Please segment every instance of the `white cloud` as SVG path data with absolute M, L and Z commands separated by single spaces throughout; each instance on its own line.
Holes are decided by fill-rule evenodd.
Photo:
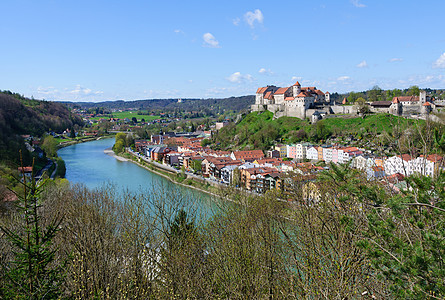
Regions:
M 255 26 L 255 21 L 262 25 L 264 18 L 264 17 L 262 13 L 259 9 L 257 9 L 253 12 L 249 11 L 243 15 L 245 20 L 251 28 L 254 28 Z
M 253 77 L 249 74 L 244 75 L 239 72 L 236 72 L 230 75 L 230 76 L 226 78 L 227 80 L 233 83 L 241 83 L 247 81 L 253 81 Z
M 336 79 L 339 81 L 346 81 L 350 79 L 350 77 L 348 76 L 341 76 Z
M 298 76 L 299 77 L 296 76 L 294 76 L 290 79 L 293 81 L 298 80 L 302 80 L 302 77 Z
M 37 94 L 48 95 L 54 95 L 58 93 L 58 90 L 51 86 L 49 87 L 43 87 L 39 86 L 37 89 Z
M 361 68 L 367 68 L 368 66 L 368 65 L 366 61 L 367 60 L 363 60 L 363 61 L 356 65 L 356 67 Z
M 233 19 L 232 21 L 233 25 L 238 26 L 240 23 L 240 18 L 236 17 L 238 18 Z
M 350 1 L 353 5 L 354 6 L 358 8 L 362 8 L 366 7 L 366 5 L 362 3 L 359 2 L 359 0 L 350 0 Z
M 388 61 L 391 62 L 400 62 L 404 60 L 400 58 L 399 58 L 392 58 Z
M 271 75 L 275 74 L 269 69 L 261 68 L 260 69 L 258 72 L 263 75 Z
M 211 33 L 205 33 L 204 35 L 203 33 L 204 46 L 212 48 L 220 48 L 219 42 L 216 39 Z
M 69 94 L 74 96 L 76 98 L 74 99 L 79 99 L 87 97 L 102 95 L 104 93 L 101 91 L 92 91 L 91 89 L 82 87 L 81 85 L 76 85 L 76 87 L 72 90 L 66 89 L 68 93 Z
M 433 64 L 433 68 L 445 68 L 445 51 Z
M 184 34 L 184 32 L 183 31 L 179 29 L 175 29 L 174 32 L 174 33 L 179 34 Z

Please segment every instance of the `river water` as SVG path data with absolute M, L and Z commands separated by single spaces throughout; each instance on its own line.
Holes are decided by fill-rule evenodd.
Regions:
M 115 140 L 111 138 L 77 144 L 60 149 L 57 154 L 66 162 L 66 178 L 73 184 L 83 184 L 92 189 L 99 188 L 111 184 L 120 192 L 127 191 L 135 193 L 154 193 L 158 189 L 176 189 L 187 198 L 191 198 L 200 215 L 210 216 L 218 210 L 218 202 L 206 194 L 199 191 L 176 185 L 163 177 L 153 173 L 128 161 L 120 161 L 115 158 L 104 153 L 105 149 L 112 147 Z

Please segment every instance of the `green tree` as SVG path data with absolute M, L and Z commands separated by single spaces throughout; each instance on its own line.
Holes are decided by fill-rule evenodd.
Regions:
M 193 168 L 194 173 L 201 173 L 202 165 L 202 160 L 196 159 L 197 160 L 193 160 L 191 164 L 192 170 Z
M 209 139 L 206 138 L 201 141 L 201 145 L 202 147 L 206 147 L 211 144 L 212 144 L 212 141 Z
M 0 296 L 9 299 L 58 299 L 62 294 L 62 289 L 65 279 L 65 269 L 67 260 L 55 262 L 55 258 L 57 250 L 52 244 L 60 228 L 62 221 L 62 217 L 58 216 L 53 219 L 47 226 L 43 226 L 40 214 L 41 206 L 40 197 L 44 184 L 37 185 L 34 179 L 29 185 L 24 175 L 23 177 L 23 184 L 24 192 L 23 196 L 17 195 L 19 199 L 17 206 L 18 211 L 23 215 L 22 223 L 18 229 L 10 229 L 3 226 L 0 227 L 3 232 L 14 247 L 14 260 L 3 266 L 4 276 L 6 283 L 0 292 Z
M 70 138 L 75 138 L 76 136 L 75 132 L 74 127 L 71 127 L 70 132 Z
M 408 89 L 407 95 L 408 94 L 410 96 L 418 96 L 420 92 L 420 90 L 418 86 L 414 85 L 412 86 Z
M 366 103 L 365 99 L 361 97 L 359 97 L 354 104 L 356 106 L 357 110 L 357 112 L 364 114 L 368 113 L 371 111 Z
M 367 91 L 368 101 L 372 102 L 382 100 L 383 96 L 383 91 L 380 87 L 376 85 L 371 90 Z
M 44 139 L 43 143 L 42 144 L 42 148 L 48 157 L 57 157 L 57 146 L 58 144 L 54 137 L 50 135 L 47 135 Z

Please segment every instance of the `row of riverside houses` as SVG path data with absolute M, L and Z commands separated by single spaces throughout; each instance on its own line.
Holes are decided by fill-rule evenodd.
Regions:
M 156 137 L 149 140 L 135 140 L 136 151 L 152 160 L 197 174 L 214 181 L 226 184 L 237 185 L 248 190 L 262 193 L 271 189 L 286 189 L 289 173 L 300 175 L 304 178 L 312 178 L 325 168 L 317 166 L 310 162 L 296 162 L 305 158 L 314 161 L 322 161 L 336 163 L 350 163 L 352 167 L 359 169 L 366 173 L 369 179 L 386 177 L 388 179 L 394 178 L 401 182 L 405 176 L 418 173 L 424 175 L 434 177 L 443 169 L 443 158 L 436 154 L 414 158 L 406 155 L 387 157 L 377 157 L 368 151 L 354 147 L 333 146 L 325 145 L 317 146 L 306 143 L 283 145 L 276 145 L 273 150 L 267 152 L 267 158 L 261 150 L 239 151 L 217 151 L 201 146 L 202 137 L 189 137 L 171 137 L 168 141 L 168 145 Z M 284 157 L 292 158 L 292 161 L 283 160 Z
M 351 161 L 351 166 L 362 170 L 367 173 L 368 178 L 376 177 L 377 178 L 399 174 L 406 176 L 417 174 L 433 177 L 437 176 L 440 170 L 444 170 L 444 161 L 442 156 L 435 154 L 425 156 L 413 157 L 407 154 L 389 157 L 376 157 L 371 153 L 367 153 L 364 149 L 360 149 L 356 147 L 350 147 L 323 145 L 318 146 L 305 142 L 304 143 L 285 145 L 276 145 L 273 150 L 269 151 L 268 155 L 272 157 L 285 157 L 299 160 L 306 159 L 314 161 L 321 161 L 337 163 L 347 163 Z
M 180 146 L 168 146 L 165 144 L 159 144 L 160 140 L 135 140 L 135 148 L 138 153 L 151 159 L 173 167 L 180 168 L 217 182 L 229 185 L 234 184 L 234 178 L 238 176 L 237 186 L 259 193 L 264 193 L 269 190 L 274 189 L 283 189 L 285 181 L 286 173 L 293 172 L 305 176 L 309 176 L 325 169 L 324 168 L 315 166 L 311 162 L 299 163 L 291 161 L 284 161 L 280 158 L 265 157 L 261 150 L 239 151 L 216 151 L 209 148 L 199 146 L 191 139 L 187 142 L 181 139 Z

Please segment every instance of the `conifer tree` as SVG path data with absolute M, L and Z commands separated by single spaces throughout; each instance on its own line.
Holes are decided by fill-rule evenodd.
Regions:
M 4 226 L 0 226 L 1 230 L 10 242 L 13 248 L 14 259 L 1 267 L 5 281 L 5 285 L 1 287 L 0 297 L 8 299 L 57 299 L 62 297 L 62 285 L 64 282 L 64 272 L 66 261 L 61 264 L 55 264 L 55 257 L 57 249 L 52 245 L 52 243 L 59 230 L 62 221 L 62 217 L 56 217 L 46 226 L 43 225 L 43 221 L 40 215 L 40 211 L 42 204 L 40 202 L 40 195 L 44 186 L 44 182 L 37 182 L 33 179 L 28 181 L 23 173 L 23 195 L 17 195 L 19 200 L 16 202 L 17 210 L 20 215 L 21 224 L 17 230 L 11 229 Z

